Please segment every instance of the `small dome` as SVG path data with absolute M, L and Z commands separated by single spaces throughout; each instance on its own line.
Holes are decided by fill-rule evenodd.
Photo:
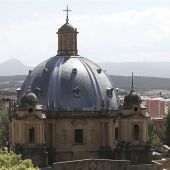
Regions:
M 136 105 L 140 105 L 142 101 L 141 98 L 141 97 L 136 91 L 132 89 L 129 94 L 126 95 L 124 99 L 124 102 L 123 107 L 126 108 L 132 108 L 132 106 Z
M 65 24 L 61 26 L 61 29 L 60 27 L 58 31 L 64 31 L 71 32 L 75 31 L 75 29 L 70 23 L 66 22 Z
M 37 103 L 38 102 L 38 98 L 37 98 L 36 94 L 35 94 L 31 92 L 30 92 L 23 96 L 23 100 L 22 98 L 23 103 L 29 103 L 27 102 Z

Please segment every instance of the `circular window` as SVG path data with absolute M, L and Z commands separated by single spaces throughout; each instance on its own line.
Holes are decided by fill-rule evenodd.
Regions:
M 136 113 L 138 111 L 138 107 L 134 107 L 133 111 L 134 110 Z
M 33 111 L 32 107 L 31 109 L 30 107 L 28 110 L 29 113 L 32 113 Z

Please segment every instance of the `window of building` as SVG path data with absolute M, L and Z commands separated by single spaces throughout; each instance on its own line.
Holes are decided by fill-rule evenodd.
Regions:
M 115 140 L 118 140 L 119 134 L 118 135 L 119 131 L 118 133 L 118 127 L 115 127 Z
M 138 111 L 138 107 L 134 107 L 133 111 L 134 110 L 136 113 Z
M 139 126 L 138 125 L 134 125 L 133 129 L 134 131 L 134 139 L 135 141 L 139 140 Z
M 80 89 L 81 88 L 77 87 L 73 89 L 73 93 L 75 97 L 80 97 Z
M 33 127 L 32 126 L 29 130 L 29 142 L 34 142 L 35 138 L 35 131 Z
M 109 87 L 111 88 L 107 88 L 106 93 L 107 91 L 107 95 L 110 97 L 113 97 L 113 88 Z
M 31 109 L 30 107 L 28 110 L 29 113 L 32 113 L 33 111 L 32 107 Z
M 72 71 L 75 75 L 77 72 L 77 68 L 73 68 Z
M 83 144 L 83 129 L 75 129 L 74 137 L 75 143 L 76 144 Z
M 67 38 L 65 42 L 67 50 L 71 49 L 72 45 L 72 39 L 71 38 Z
M 100 69 L 99 67 L 97 70 L 98 73 L 101 73 L 102 71 L 101 67 Z

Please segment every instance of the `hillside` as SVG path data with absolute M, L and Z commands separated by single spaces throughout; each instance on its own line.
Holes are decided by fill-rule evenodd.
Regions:
M 27 66 L 22 63 L 18 60 L 14 59 L 10 59 L 10 60 L 5 61 L 7 62 L 0 63 L 0 76 L 7 76 L 22 75 L 27 75 L 30 69 L 31 71 L 32 67 Z
M 127 76 L 131 75 L 132 72 L 134 72 L 134 75 L 138 76 L 153 77 L 159 77 L 170 78 L 170 62 L 125 62 L 123 63 L 99 63 L 99 64 L 103 70 L 106 70 L 108 74 L 113 75 Z M 0 64 L 0 76 L 8 76 L 23 75 L 27 75 L 29 71 L 33 69 L 33 67 L 30 67 L 25 65 L 18 60 L 16 59 L 11 59 L 5 62 L 1 63 Z
M 134 76 L 134 81 L 135 89 L 140 90 L 144 90 L 161 89 L 170 90 L 170 78 L 164 78 L 152 77 L 148 77 Z M 114 85 L 120 88 L 121 89 L 129 89 L 131 85 L 131 77 L 129 76 L 120 76 L 110 75 L 110 79 Z
M 24 75 L 20 75 L 16 76 L 0 76 L 0 90 L 7 91 L 15 91 L 17 87 L 20 87 L 22 83 L 26 76 Z
M 138 76 L 155 77 L 159 77 L 170 78 L 170 62 L 125 62 L 123 63 L 99 63 L 99 64 L 103 69 L 107 71 L 108 74 L 116 75 L 127 76 L 131 75 L 132 72 L 134 72 L 134 75 Z
M 146 90 L 161 89 L 170 90 L 170 78 L 166 78 L 148 77 L 134 76 L 134 81 L 135 89 L 138 90 Z M 0 90 L 10 90 L 14 91 L 17 87 L 21 86 L 22 83 L 26 76 L 24 75 L 20 75 L 16 76 L 0 76 Z M 122 76 L 110 75 L 110 79 L 114 86 L 116 86 L 120 88 L 121 89 L 130 89 L 131 83 L 131 77 L 129 76 Z

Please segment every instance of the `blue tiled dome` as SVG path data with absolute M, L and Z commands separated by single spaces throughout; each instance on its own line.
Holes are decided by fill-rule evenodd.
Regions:
M 35 93 L 38 97 L 40 103 L 47 109 L 54 112 L 59 111 L 90 111 L 95 112 L 102 111 L 103 109 L 110 110 L 118 110 L 118 103 L 115 91 L 107 75 L 99 66 L 95 64 L 91 61 L 87 59 L 82 57 L 72 56 L 55 56 L 38 65 L 27 77 L 21 87 L 20 95 L 18 97 L 18 103 L 20 103 L 25 95 L 29 92 Z

